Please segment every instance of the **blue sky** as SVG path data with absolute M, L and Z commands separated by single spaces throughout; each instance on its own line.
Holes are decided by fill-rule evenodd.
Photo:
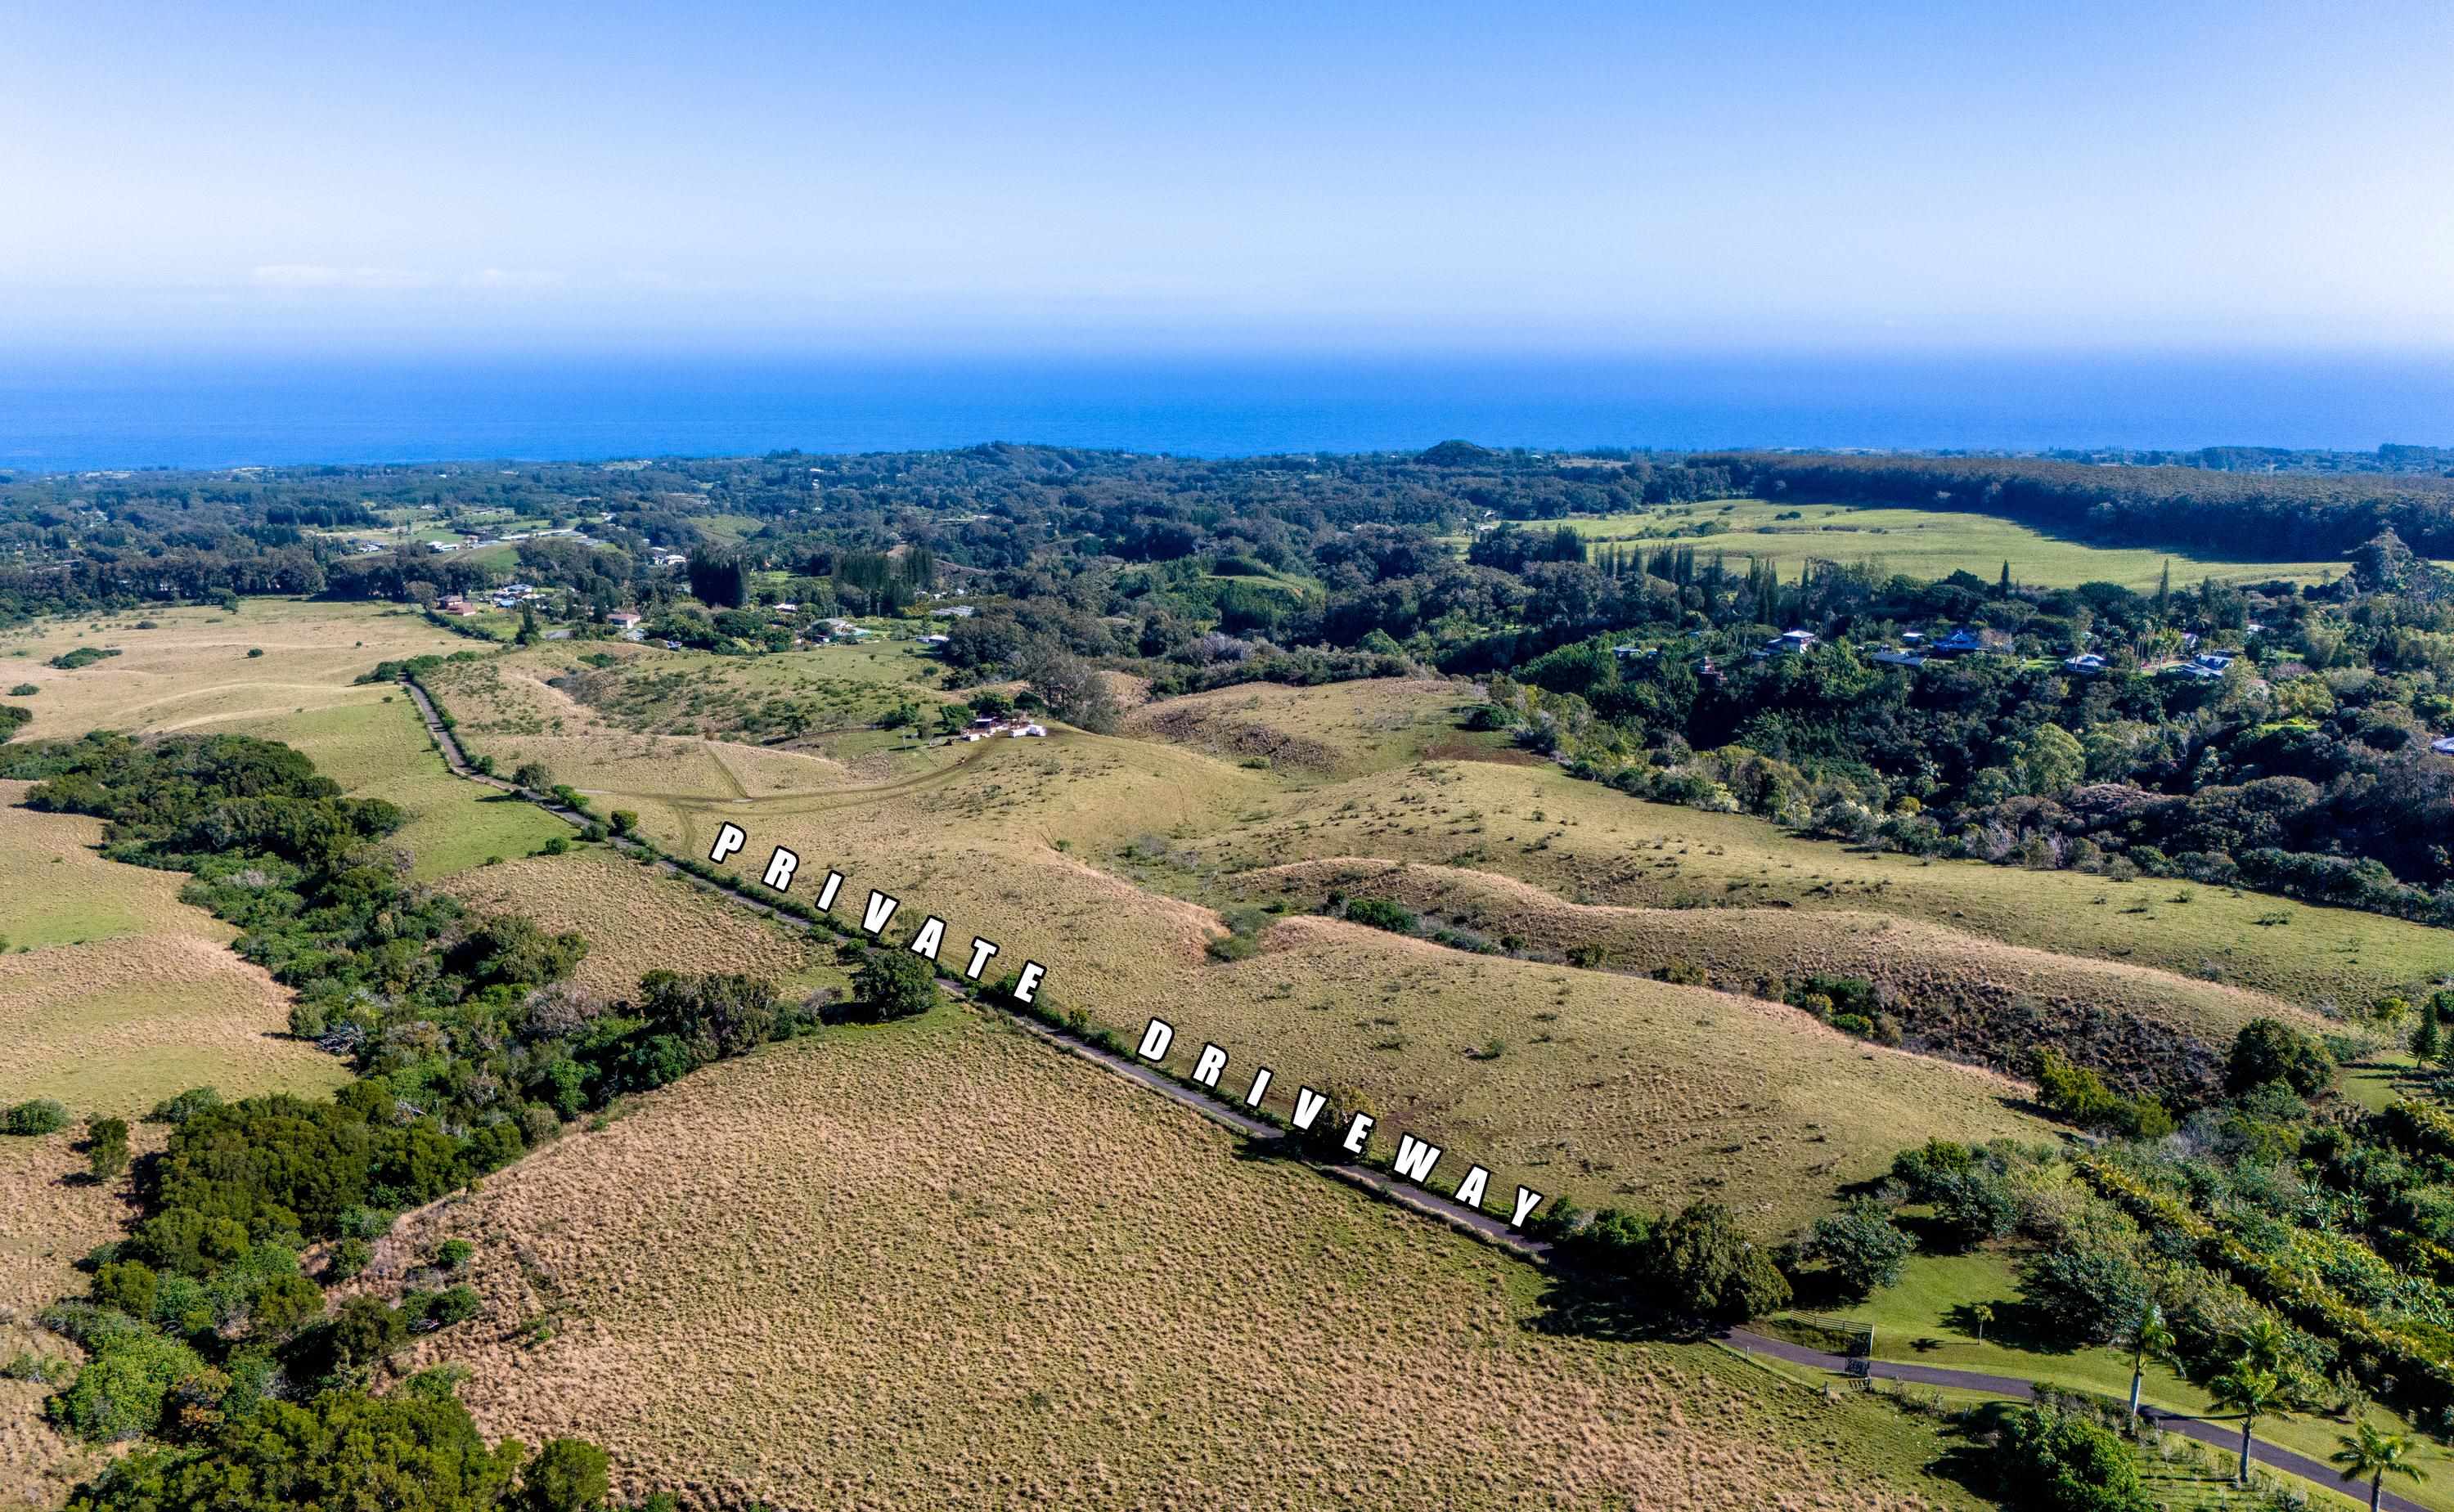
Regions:
M 2453 5 L 2420 4 L 1423 6 L 1382 4 L 976 7 L 37 4 L 12 8 L 0 105 L 0 339 L 25 348 L 992 352 L 2406 348 L 2454 348 Z

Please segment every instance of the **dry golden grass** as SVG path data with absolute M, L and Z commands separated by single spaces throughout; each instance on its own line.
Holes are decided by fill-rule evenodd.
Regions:
M 1177 744 L 1230 762 L 1259 758 L 1293 773 L 1349 775 L 1403 766 L 1418 758 L 1426 746 L 1453 738 L 1458 710 L 1475 701 L 1472 685 L 1431 679 L 1394 679 L 1343 683 L 1308 688 L 1255 683 L 1140 706 L 1125 723 L 1123 734 Z
M 352 686 L 352 680 L 380 661 L 456 648 L 467 644 L 394 606 L 250 598 L 235 614 L 206 607 L 169 607 L 91 621 L 49 622 L 0 636 L 0 680 L 34 682 L 43 691 L 16 701 L 36 714 L 19 738 L 74 737 L 97 727 L 171 730 L 217 722 L 240 725 L 313 708 L 370 701 L 386 690 Z M 122 654 L 69 672 L 43 666 L 47 659 L 79 646 L 120 648 Z M 154 630 L 133 628 L 139 618 L 154 621 Z M 249 648 L 264 649 L 261 658 L 248 658 Z
M 1887 990 L 1910 1032 L 1946 1040 L 1970 1017 L 2033 1019 L 2040 1026 L 2093 1025 L 2109 1042 L 2156 1030 L 2221 1048 L 2253 1017 L 2278 1017 L 2322 1031 L 2326 1021 L 2270 995 L 2154 969 L 2009 945 L 1914 919 L 1874 911 L 1739 907 L 1678 909 L 1571 905 L 1534 885 L 1486 871 L 1349 858 L 1242 873 L 1232 880 L 1238 893 L 1317 906 L 1330 891 L 1390 899 L 1496 941 L 1511 935 L 1559 955 L 1579 946 L 1600 949 L 1606 967 L 1645 974 L 1686 966 L 1712 985 L 1740 991 L 1773 990 L 1816 974 L 1862 978 Z M 2122 1020 L 2136 1021 L 2142 1030 L 2124 1030 Z
M 108 862 L 88 848 L 101 833 L 99 821 L 0 806 L 0 853 L 60 856 L 42 865 L 38 886 L 52 898 L 77 899 L 116 927 L 75 944 L 54 944 L 0 957 L 0 1102 L 54 1097 L 76 1112 L 134 1116 L 184 1087 L 212 1084 L 232 1097 L 276 1088 L 320 1091 L 345 1079 L 340 1061 L 284 1036 L 290 1002 L 287 991 L 226 948 L 232 930 L 176 899 L 184 876 Z M 15 887 L 0 895 L 0 921 L 16 915 L 24 905 Z M 0 801 L 14 806 L 28 784 L 0 783 Z M 35 901 L 54 930 L 58 925 L 53 903 Z
M 1240 1159 L 1225 1135 L 1099 1071 L 952 1010 L 879 1031 L 837 1031 L 713 1068 L 654 1097 L 602 1132 L 571 1138 L 488 1182 L 481 1194 L 420 1214 L 377 1258 L 391 1271 L 450 1235 L 474 1240 L 482 1317 L 421 1344 L 405 1366 L 447 1358 L 475 1366 L 461 1393 L 488 1431 L 529 1439 L 583 1432 L 612 1449 L 621 1495 L 673 1485 L 698 1507 L 763 1501 L 782 1508 L 1063 1505 L 1106 1507 L 1593 1506 L 1911 1507 L 1969 1504 L 1958 1490 L 1918 1473 L 1939 1447 L 1929 1433 L 1865 1403 L 1827 1401 L 1711 1349 L 1557 1338 L 1530 1327 L 1536 1281 L 1523 1267 L 1430 1223 L 1399 1215 L 1299 1168 Z
M 1470 1161 L 1543 1192 L 1662 1210 L 1712 1196 L 1768 1236 L 1799 1227 L 1829 1205 L 1834 1187 L 1881 1174 L 1899 1148 L 1929 1139 L 2051 1138 L 2051 1128 L 2017 1108 L 2025 1087 L 1984 1071 L 1861 1043 L 1782 1005 L 1713 990 L 1458 951 L 1336 920 L 1298 916 L 1273 926 L 1258 956 L 1205 969 L 1205 989 L 1172 1012 L 1183 1070 L 1206 1038 L 1232 1053 L 1226 1085 L 1241 1085 L 1257 1060 L 1311 1082 L 1357 1087 L 1384 1121 L 1375 1139 L 1393 1145 L 1401 1131 L 1433 1138 L 1448 1149 L 1435 1185 L 1453 1184 Z
M 1550 767 L 1463 761 L 1433 763 L 1282 795 L 1260 821 L 1221 830 L 1187 847 L 1196 870 L 1211 874 L 1356 855 L 1470 867 L 1528 881 L 1574 903 L 1682 908 L 1732 905 L 1893 914 L 2010 944 L 2225 983 L 2307 1005 L 2329 1000 L 2348 1005 L 2454 971 L 2454 945 L 2445 932 L 2377 915 L 2169 881 L 2111 882 L 2102 877 L 1865 852 L 1791 836 L 1760 819 L 1645 803 Z
M 1210 908 L 1147 891 L 1051 846 L 1051 834 L 1089 835 L 1104 846 L 1145 832 L 1232 824 L 1231 800 L 1268 792 L 1273 779 L 1168 747 L 1076 735 L 1047 742 L 986 742 L 959 766 L 922 780 L 768 802 L 669 803 L 648 824 L 666 844 L 701 854 L 720 821 L 741 824 L 751 842 L 734 865 L 754 877 L 774 845 L 796 849 L 811 880 L 831 865 L 850 878 L 837 916 L 854 919 L 872 886 L 901 898 L 897 938 L 929 913 L 948 920 L 951 961 L 976 933 L 999 944 L 998 972 L 1034 959 L 1050 966 L 1049 996 L 1131 1036 L 1155 1013 L 1177 1025 L 1179 1069 L 1214 1039 L 1243 1067 L 1265 1062 L 1277 1072 L 1269 1106 L 1283 1114 L 1299 1084 L 1349 1084 L 1458 1154 L 1451 1183 L 1478 1160 L 1502 1178 L 1586 1201 L 1678 1202 L 1725 1182 L 1734 1202 L 1765 1227 L 1792 1225 L 1826 1201 L 1834 1184 L 1876 1173 L 1898 1146 L 1936 1134 L 2042 1136 L 2044 1126 L 2003 1106 L 2011 1085 L 1957 1065 L 1868 1049 L 1790 1010 L 1628 978 L 1476 957 L 1374 931 L 1338 927 L 1335 939 L 1283 925 L 1265 957 L 1228 967 L 1208 960 L 1204 945 L 1223 930 Z M 1496 1038 L 1509 1047 L 1497 1059 L 1469 1059 Z M 1626 1072 L 1639 1063 L 1660 1066 L 1634 1085 Z
M 832 950 L 799 928 L 774 924 L 716 897 L 671 872 L 646 866 L 608 850 L 586 846 L 560 857 L 531 857 L 467 871 L 453 879 L 446 889 L 473 906 L 491 912 L 523 914 L 549 931 L 576 930 L 590 940 L 590 950 L 573 978 L 579 986 L 610 999 L 632 996 L 642 974 L 658 968 L 682 972 L 742 972 L 799 985 L 821 976 L 833 980 Z
M 125 1184 L 106 1187 L 81 1181 L 86 1160 L 74 1150 L 75 1133 L 67 1131 L 41 1139 L 0 1139 L 0 1359 L 26 1352 L 53 1361 L 82 1359 L 79 1350 L 32 1322 L 37 1312 L 61 1297 L 81 1292 L 84 1283 L 72 1264 L 95 1246 L 116 1238 L 132 1212 Z M 51 1429 L 44 1421 L 42 1403 L 50 1388 L 38 1383 L 0 1380 L 0 1503 L 15 1506 L 56 1506 L 77 1481 L 100 1468 L 101 1456 Z M 140 1151 L 158 1147 L 162 1138 L 156 1129 L 138 1124 L 131 1141 Z

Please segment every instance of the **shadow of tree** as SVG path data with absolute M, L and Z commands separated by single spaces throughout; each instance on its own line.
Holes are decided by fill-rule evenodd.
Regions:
M 2051 1355 L 2075 1354 L 2080 1347 L 2056 1326 L 2050 1310 L 2019 1299 L 1999 1299 L 1981 1303 L 1992 1309 L 1991 1319 L 1983 1323 L 1984 1342 L 2019 1351 Z M 1946 1325 L 1974 1337 L 1980 1328 L 1974 1303 L 1961 1303 L 1948 1308 L 1941 1319 Z
M 1526 1330 L 1552 1336 L 1618 1341 L 1700 1342 L 1719 1332 L 1721 1324 L 1706 1320 L 1671 1318 L 1637 1299 L 1625 1281 L 1580 1270 L 1560 1268 L 1550 1272 L 1550 1283 L 1537 1300 L 1537 1310 L 1521 1324 Z

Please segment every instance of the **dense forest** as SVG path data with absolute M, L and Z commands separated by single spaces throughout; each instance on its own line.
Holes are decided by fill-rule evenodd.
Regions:
M 2102 544 L 2214 547 L 2283 561 L 2342 554 L 2388 527 L 2424 556 L 2454 556 L 2454 457 L 2414 447 L 2354 454 L 2214 450 L 2131 466 L 2056 458 L 1499 451 L 1453 441 L 1420 453 L 1203 460 L 996 444 L 944 452 L 564 464 L 472 464 L 0 476 L 0 621 L 54 608 L 78 612 L 262 592 L 400 599 L 421 582 L 445 594 L 477 590 L 513 574 L 401 535 L 401 525 L 486 530 L 517 521 L 519 569 L 616 598 L 652 551 L 723 543 L 708 520 L 792 523 L 787 539 L 821 526 L 797 565 L 832 573 L 835 550 L 886 551 L 920 531 L 961 566 L 1013 573 L 1051 546 L 1134 562 L 1177 561 L 1201 544 L 1279 567 L 1297 566 L 1322 534 L 1367 526 L 1451 534 L 1490 519 L 1548 520 L 1740 496 L 1875 503 L 1981 511 Z M 533 535 L 580 527 L 585 541 Z

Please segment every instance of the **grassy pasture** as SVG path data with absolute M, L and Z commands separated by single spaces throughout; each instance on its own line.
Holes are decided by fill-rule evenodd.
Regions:
M 1177 865 L 1197 878 L 1305 861 L 1368 857 L 1470 867 L 1530 882 L 1574 903 L 1669 908 L 1741 907 L 1893 914 L 2019 945 L 2162 970 L 2274 995 L 2299 1005 L 2359 1002 L 2454 971 L 2454 944 L 2441 931 L 2383 916 L 2161 879 L 2121 883 L 2082 873 L 2031 871 L 1967 861 L 1928 861 L 1798 839 L 1760 819 L 1645 803 L 1551 768 L 1460 760 L 1283 793 L 1260 820 L 1181 845 Z
M 880 731 L 873 726 L 889 709 L 907 702 L 931 714 L 946 696 L 910 680 L 926 675 L 931 666 L 906 650 L 869 647 L 826 647 L 753 659 L 721 657 L 618 643 L 612 645 L 548 645 L 480 663 L 459 663 L 436 672 L 429 683 L 471 737 L 515 737 L 525 741 L 641 737 L 726 745 L 744 750 L 781 749 L 799 757 L 853 763 L 874 777 L 910 764 L 916 731 Z
M 1318 909 L 1330 891 L 1398 901 L 1449 927 L 1465 927 L 1496 942 L 1514 935 L 1530 948 L 1564 960 L 1571 950 L 1599 950 L 1603 967 L 1641 974 L 1694 968 L 1718 985 L 1750 990 L 1826 975 L 1862 978 L 1895 994 L 1896 1011 L 1911 1035 L 1968 1055 L 1987 1044 L 1986 1022 L 2032 1022 L 2086 1059 L 2155 1072 L 2166 1054 L 2178 1058 L 2173 1069 L 2205 1069 L 2207 1051 L 2169 1049 L 2186 1037 L 2204 1046 L 2227 1045 L 2243 1024 L 2262 1015 L 2298 1021 L 2315 1032 L 2329 1027 L 2324 1020 L 2272 996 L 2143 967 L 2014 945 L 1890 913 L 1772 908 L 1633 908 L 1570 905 L 1549 892 L 1494 872 L 1358 860 L 1309 863 L 1237 875 L 1228 881 L 1237 898 Z M 2088 1057 L 2075 1042 L 2083 1039 L 2103 1054 Z
M 50 621 L 0 633 L 0 680 L 34 682 L 43 692 L 19 702 L 36 713 L 19 739 L 73 738 L 95 728 L 177 730 L 212 723 L 244 723 L 376 697 L 351 681 L 381 660 L 455 649 L 467 644 L 398 607 L 249 598 L 235 614 L 210 607 L 164 607 L 95 621 Z M 68 672 L 44 666 L 48 659 L 80 645 L 119 647 L 123 654 Z M 139 619 L 156 623 L 154 630 L 134 629 Z
M 475 1367 L 462 1394 L 488 1431 L 535 1440 L 583 1430 L 614 1451 L 618 1493 L 680 1483 L 697 1504 L 1183 1506 L 1448 1505 L 1900 1507 L 1970 1505 L 1956 1488 L 1921 1474 L 1940 1447 L 1929 1430 L 1868 1403 L 1826 1400 L 1709 1348 L 1592 1342 L 1542 1332 L 1534 1273 L 1433 1224 L 1398 1216 L 1303 1170 L 1240 1158 L 1224 1134 L 1088 1066 L 952 1007 L 885 1030 L 839 1030 L 713 1068 L 489 1180 L 481 1193 L 422 1212 L 378 1253 L 377 1271 L 396 1271 L 447 1235 L 474 1241 L 481 1317 L 418 1346 L 406 1364 L 451 1358 Z
M 853 917 L 871 886 L 903 899 L 897 938 L 926 913 L 946 918 L 956 952 L 976 933 L 1002 946 L 997 970 L 1033 959 L 1049 965 L 1051 997 L 1130 1035 L 1155 1011 L 1178 1026 L 1178 1060 L 1188 1065 L 1206 1037 L 1231 1049 L 1239 1080 L 1257 1060 L 1277 1071 L 1269 1105 L 1283 1113 L 1300 1082 L 1354 1084 L 1391 1116 L 1459 1152 L 1449 1183 L 1478 1160 L 1503 1178 L 1586 1200 L 1681 1201 L 1725 1179 L 1732 1202 L 1767 1227 L 1798 1222 L 1840 1182 L 1873 1173 L 1902 1140 L 1956 1130 L 2041 1137 L 2044 1126 L 2003 1106 L 2014 1086 L 1962 1067 L 1868 1048 L 1783 1007 L 1613 975 L 1473 957 L 1372 931 L 1303 921 L 1282 925 L 1260 958 L 1227 966 L 1207 959 L 1204 945 L 1223 931 L 1211 909 L 1147 891 L 1053 846 L 1054 836 L 1078 836 L 1080 850 L 1161 845 L 1165 834 L 1217 828 L 1277 790 L 1275 778 L 1167 746 L 1071 733 L 1047 742 L 984 742 L 955 766 L 922 779 L 768 800 L 614 796 L 672 848 L 703 854 L 720 822 L 739 823 L 751 839 L 734 869 L 754 877 L 774 845 L 796 850 L 810 878 L 831 865 L 851 878 L 837 913 Z M 1496 1059 L 1471 1059 L 1495 1038 L 1510 1047 Z M 1720 1146 L 1736 1142 L 1749 1152 L 1735 1163 Z
M 61 1297 L 81 1292 L 87 1282 L 73 1264 L 94 1246 L 117 1238 L 131 1212 L 124 1186 L 104 1186 L 80 1180 L 87 1159 L 74 1148 L 79 1134 L 68 1129 L 41 1139 L 0 1138 L 0 1359 L 27 1351 L 50 1361 L 82 1358 L 72 1345 L 34 1323 L 35 1314 Z M 0 1380 L 0 1501 L 16 1507 L 60 1506 L 73 1483 L 102 1468 L 103 1455 L 52 1429 L 44 1419 L 43 1402 L 52 1388 L 31 1381 Z M 151 1124 L 131 1128 L 131 1144 L 140 1154 L 160 1146 L 162 1135 Z
M 177 899 L 183 876 L 105 861 L 90 847 L 99 841 L 100 823 L 78 816 L 40 814 L 16 806 L 29 785 L 0 782 L 0 850 L 25 886 L 0 887 L 0 933 L 37 948 L 0 955 L 0 1101 L 56 1097 L 79 1116 L 93 1112 L 133 1117 L 185 1087 L 210 1083 L 233 1096 L 279 1088 L 319 1091 L 344 1080 L 342 1064 L 313 1047 L 286 1039 L 289 996 L 265 973 L 228 951 L 231 929 Z
M 532 852 L 549 838 L 571 835 L 570 826 L 527 803 L 499 796 L 451 774 L 434 748 L 411 699 L 394 686 L 387 685 L 356 690 L 363 695 L 355 702 L 257 720 L 195 726 L 199 731 L 246 733 L 292 744 L 354 796 L 386 799 L 408 810 L 411 821 L 386 842 L 410 850 L 419 880 L 443 878 L 479 865 L 491 856 L 516 857 Z
M 643 865 L 603 847 L 584 846 L 559 857 L 537 856 L 468 870 L 452 879 L 446 890 L 483 911 L 523 914 L 549 931 L 575 929 L 590 939 L 590 951 L 573 979 L 579 986 L 610 998 L 631 996 L 643 973 L 657 969 L 690 972 L 739 972 L 769 977 L 795 991 L 845 983 L 845 974 L 832 965 L 833 948 L 813 939 L 804 929 L 772 923 L 711 895 L 672 873 Z
M 1427 679 L 1355 681 L 1314 689 L 1254 683 L 1142 706 L 1124 723 L 1123 734 L 1178 745 L 1231 763 L 1258 760 L 1290 776 L 1350 776 L 1405 766 L 1432 752 L 1497 751 L 1501 736 L 1465 733 L 1455 727 L 1463 709 L 1474 701 L 1470 685 Z
M 2006 560 L 2017 582 L 2059 588 L 2100 580 L 2142 590 L 2154 588 L 2167 562 L 2176 583 L 2269 581 L 2314 582 L 2343 574 L 2345 563 L 2230 560 L 2150 548 L 2100 547 L 2046 535 L 2002 518 L 1976 513 L 1743 499 L 1659 507 L 1639 512 L 1570 518 L 1564 522 L 1593 542 L 1618 542 L 1643 550 L 1665 545 L 1692 546 L 1701 557 L 1720 550 L 1737 558 L 1767 558 L 1789 579 L 1811 558 L 1842 562 L 1880 561 L 1886 570 L 1932 580 L 1964 569 L 1991 581 Z M 1726 527 L 1722 532 L 1696 537 L 1692 528 L 1711 521 Z M 1795 510 L 1801 519 L 1778 518 Z

